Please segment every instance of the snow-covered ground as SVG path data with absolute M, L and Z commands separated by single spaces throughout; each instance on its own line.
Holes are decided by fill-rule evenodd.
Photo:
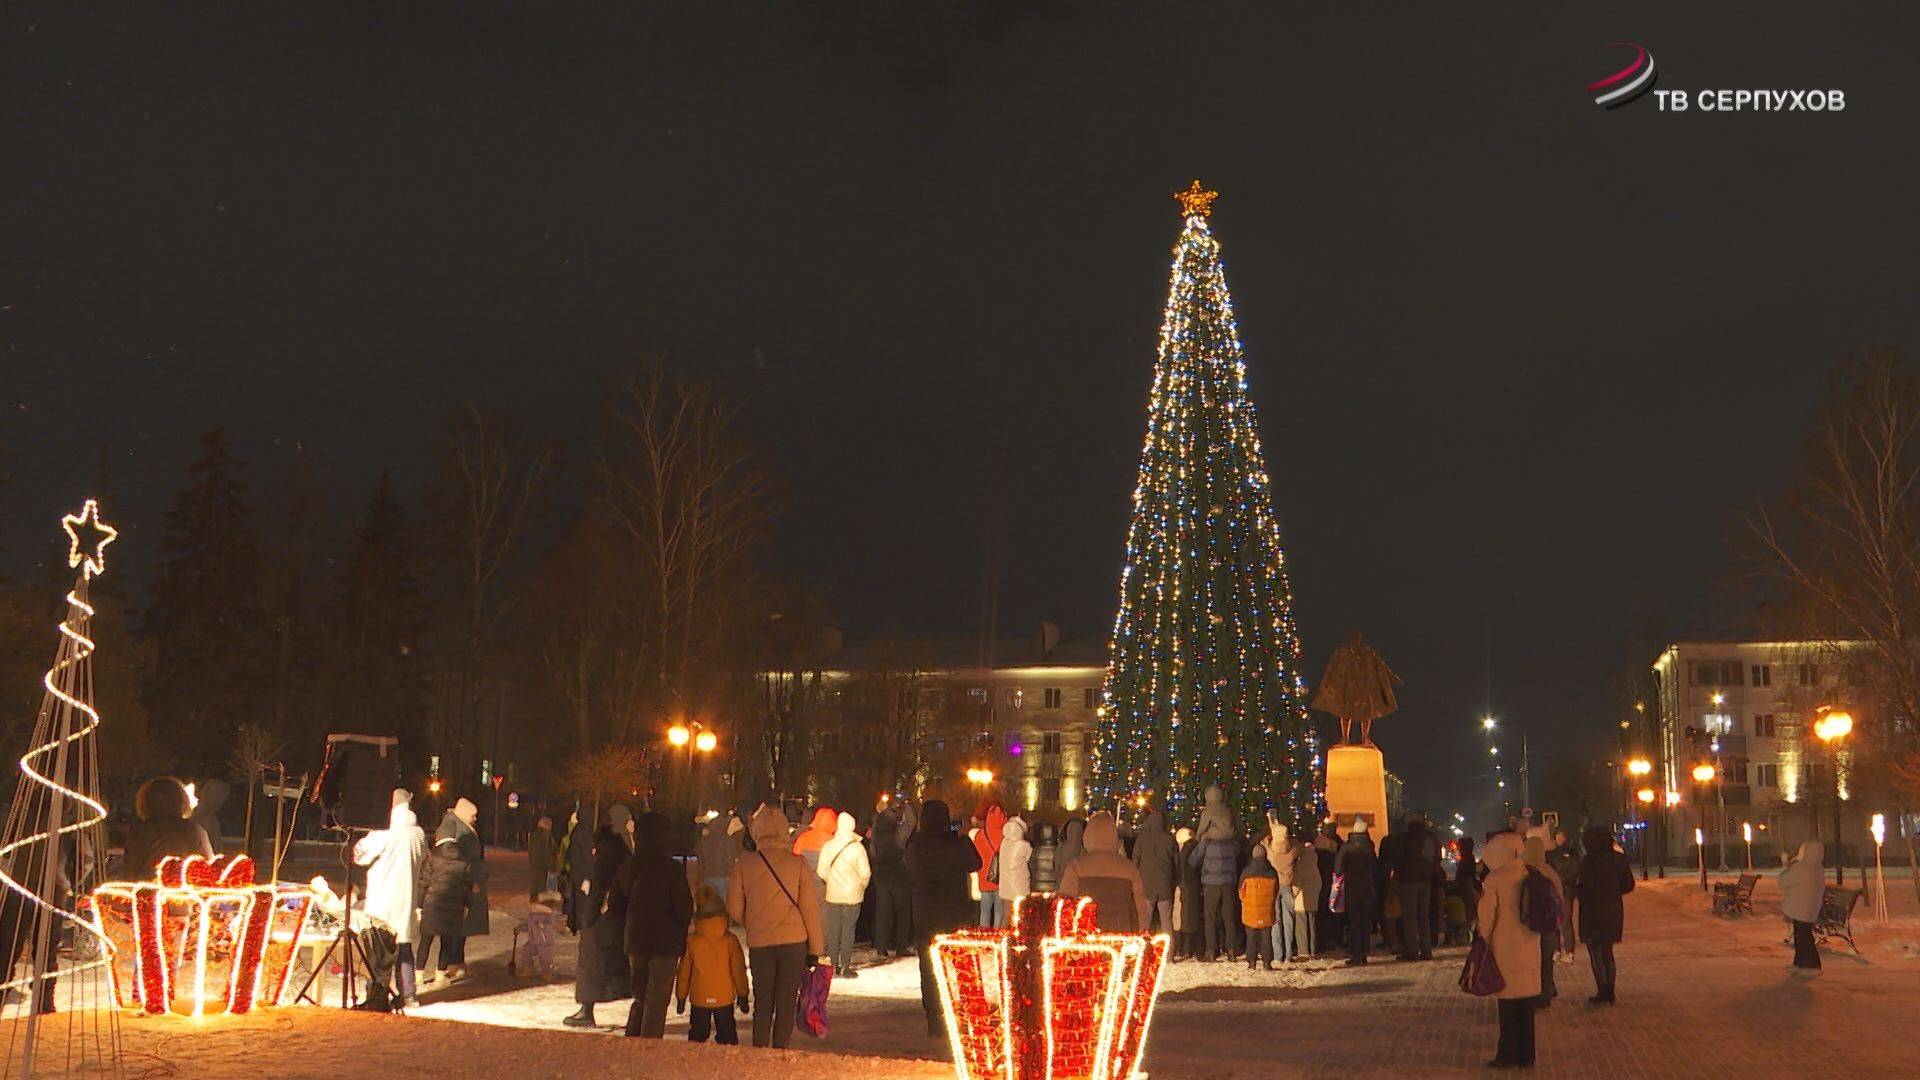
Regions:
M 599 1076 L 770 1078 L 951 1077 L 945 1043 L 925 1036 L 916 966 L 909 960 L 866 966 L 859 979 L 835 981 L 831 1033 L 822 1041 L 799 1034 L 788 1053 L 687 1044 L 683 1018 L 671 1017 L 665 1042 L 613 1038 L 627 1003 L 601 1005 L 599 1031 L 568 1030 L 559 1021 L 573 1009 L 571 982 L 533 983 L 505 972 L 512 917 L 524 903 L 496 890 L 495 934 L 471 940 L 472 979 L 426 992 L 424 1006 L 404 1018 L 299 1006 L 232 1020 L 133 1019 L 122 1021 L 127 1076 L 262 1077 Z M 1585 1004 L 1593 986 L 1584 962 L 1556 966 L 1562 997 L 1539 1018 L 1540 1076 L 1778 1076 L 1788 1060 L 1835 1077 L 1920 1076 L 1920 1044 L 1910 1020 L 1920 1004 L 1920 909 L 1907 880 L 1889 881 L 1894 919 L 1882 928 L 1864 906 L 1854 917 L 1860 954 L 1831 949 L 1819 979 L 1790 975 L 1775 883 L 1762 881 L 1750 919 L 1715 919 L 1695 879 L 1679 873 L 1647 883 L 1627 899 L 1627 939 L 1619 949 L 1620 1005 L 1602 1009 Z M 1179 1077 L 1400 1077 L 1472 1074 L 1493 1053 L 1493 1004 L 1461 994 L 1455 984 L 1462 950 L 1452 949 L 1430 964 L 1381 960 L 1363 969 L 1323 960 L 1265 973 L 1237 964 L 1173 964 L 1154 1021 L 1145 1065 L 1155 1080 Z M 575 943 L 561 939 L 560 970 L 572 972 Z M 64 1045 L 57 1023 L 42 1034 L 49 1046 Z M 496 881 L 514 873 L 509 857 L 500 859 Z

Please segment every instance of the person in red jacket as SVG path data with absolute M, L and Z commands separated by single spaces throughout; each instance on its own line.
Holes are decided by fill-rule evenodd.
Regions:
M 981 868 L 976 873 L 976 886 L 980 896 L 979 923 L 982 927 L 995 928 L 1005 926 L 1008 917 L 999 892 L 997 857 L 1003 842 L 1004 829 L 1008 818 L 1003 808 L 997 803 L 988 803 L 978 815 L 982 823 L 973 836 L 973 844 L 980 857 Z

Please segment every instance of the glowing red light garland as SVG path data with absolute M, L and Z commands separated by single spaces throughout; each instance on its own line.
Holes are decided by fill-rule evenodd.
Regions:
M 253 860 L 244 855 L 218 857 L 210 861 L 198 855 L 162 859 L 153 882 L 108 882 L 93 891 L 94 908 L 115 954 L 109 969 L 120 1007 L 155 1014 L 171 1012 L 193 1016 L 248 1012 L 256 1005 L 277 1005 L 286 985 L 312 898 L 311 891 L 301 886 L 255 884 Z
M 970 928 L 934 939 L 932 956 L 959 1080 L 1129 1080 L 1144 1054 L 1145 1039 L 1169 944 L 1168 936 L 1101 932 L 1096 928 L 1094 901 L 1041 894 L 1024 897 L 1014 904 L 1011 928 L 1000 930 Z

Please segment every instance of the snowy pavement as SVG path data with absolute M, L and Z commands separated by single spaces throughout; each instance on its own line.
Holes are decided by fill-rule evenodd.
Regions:
M 1855 916 L 1861 954 L 1828 951 L 1824 974 L 1813 980 L 1790 974 L 1775 884 L 1762 881 L 1752 917 L 1731 921 L 1712 917 L 1695 878 L 1653 880 L 1627 898 L 1627 939 L 1619 949 L 1620 1005 L 1603 1009 L 1585 1004 L 1593 986 L 1584 962 L 1556 968 L 1562 998 L 1539 1017 L 1539 1075 L 1568 1078 L 1817 1075 L 1908 1078 L 1920 1073 L 1920 1044 L 1912 1022 L 1920 1000 L 1920 910 L 1908 881 L 1890 882 L 1895 920 L 1877 928 L 1864 906 Z M 491 935 L 470 942 L 473 979 L 426 993 L 423 1007 L 401 1018 L 301 1006 L 228 1021 L 126 1020 L 127 1075 L 218 1077 L 470 1076 L 553 1077 L 605 1076 L 766 1078 L 951 1077 L 944 1043 L 925 1037 L 915 965 L 905 961 L 867 967 L 857 980 L 835 980 L 827 1039 L 798 1035 L 788 1053 L 687 1044 L 684 1019 L 670 1016 L 666 1042 L 614 1038 L 627 1003 L 600 1005 L 601 1030 L 582 1032 L 559 1024 L 574 1007 L 570 981 L 536 984 L 505 971 L 513 902 L 509 897 Z M 1145 1067 L 1154 1079 L 1188 1078 L 1453 1076 L 1479 1073 L 1495 1043 L 1494 1005 L 1458 991 L 1459 948 L 1428 963 L 1380 960 L 1362 969 L 1323 960 L 1270 973 L 1227 964 L 1172 965 L 1150 1039 Z M 571 973 L 576 944 L 561 939 L 560 972 Z

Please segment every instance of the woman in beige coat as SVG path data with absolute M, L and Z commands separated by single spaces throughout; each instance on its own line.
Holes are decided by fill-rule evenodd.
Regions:
M 1540 936 L 1521 921 L 1519 904 L 1522 887 L 1527 871 L 1523 861 L 1524 845 L 1518 833 L 1501 833 L 1488 840 L 1481 858 L 1489 868 L 1477 909 L 1479 934 L 1486 939 L 1506 986 L 1498 992 L 1499 1046 L 1490 1067 L 1531 1067 L 1534 1063 L 1534 1007 L 1540 991 Z

